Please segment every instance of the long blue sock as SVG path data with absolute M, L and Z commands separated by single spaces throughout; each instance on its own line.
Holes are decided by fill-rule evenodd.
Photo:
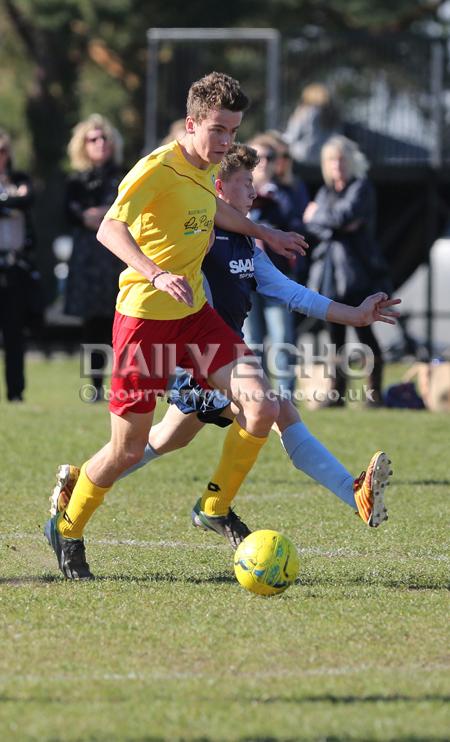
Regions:
M 148 442 L 144 451 L 142 459 L 136 464 L 130 467 L 124 472 L 120 476 L 118 479 L 124 478 L 133 473 L 147 464 L 151 461 L 160 457 L 160 456 L 152 447 Z
M 281 437 L 282 443 L 294 466 L 334 493 L 338 497 L 351 507 L 357 509 L 353 493 L 353 486 L 354 478 L 336 458 L 313 436 L 302 422 L 293 424 L 284 430 Z

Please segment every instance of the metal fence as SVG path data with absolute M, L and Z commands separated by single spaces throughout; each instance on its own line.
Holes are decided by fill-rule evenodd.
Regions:
M 165 134 L 172 121 L 185 115 L 186 92 L 191 82 L 214 68 L 238 77 L 252 98 L 252 108 L 244 119 L 243 136 L 250 136 L 265 128 L 285 128 L 289 116 L 296 106 L 302 89 L 312 82 L 325 84 L 338 109 L 345 132 L 359 143 L 373 164 L 430 165 L 436 168 L 450 160 L 450 130 L 449 51 L 445 42 L 414 35 L 385 34 L 381 37 L 362 33 L 333 35 L 314 29 L 286 38 L 274 29 L 153 28 L 148 31 L 148 69 L 146 135 L 146 149 L 154 147 Z
M 445 80 L 448 75 L 448 54 L 443 42 L 412 35 L 385 35 L 377 37 L 359 32 L 340 36 L 317 32 L 283 40 L 281 68 L 282 90 L 281 128 L 285 124 L 290 113 L 295 107 L 302 89 L 310 83 L 319 82 L 326 86 L 338 111 L 345 133 L 357 141 L 373 164 L 414 165 L 428 164 L 439 168 L 450 155 L 446 151 L 445 143 L 449 141 L 447 101 L 444 91 Z
M 146 112 L 146 150 L 152 150 L 166 134 L 171 122 L 185 116 L 186 93 L 191 83 L 214 69 L 224 71 L 240 80 L 244 90 L 249 90 L 252 98 L 252 110 L 243 127 L 243 136 L 250 136 L 254 129 L 275 128 L 279 122 L 280 100 L 280 33 L 274 29 L 264 29 L 238 28 L 234 29 L 178 28 L 154 28 L 147 31 L 148 47 L 148 66 Z

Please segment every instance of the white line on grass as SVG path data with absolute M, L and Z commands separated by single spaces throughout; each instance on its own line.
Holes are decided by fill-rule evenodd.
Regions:
M 86 540 L 87 544 L 115 547 L 125 546 L 146 549 L 168 548 L 175 549 L 181 548 L 195 550 L 201 549 L 218 550 L 228 546 L 225 541 L 217 543 L 192 543 L 180 541 L 162 540 L 113 539 L 97 539 L 88 537 Z M 370 554 L 349 549 L 344 547 L 328 550 L 324 550 L 317 547 L 304 548 L 297 546 L 299 554 L 306 556 L 314 556 L 330 558 L 372 558 Z M 0 541 L 7 541 L 22 540 L 34 542 L 45 543 L 44 537 L 38 534 L 15 533 L 5 534 L 0 533 Z M 450 562 L 450 557 L 446 555 L 439 555 L 421 554 L 394 558 L 399 562 L 408 561 L 412 559 L 426 559 L 434 561 Z M 207 540 L 212 534 L 202 534 Z M 385 558 L 393 559 L 388 554 Z
M 293 670 L 266 670 L 260 675 L 265 679 L 296 678 L 320 676 L 336 676 L 356 674 L 371 672 L 391 673 L 396 672 L 403 674 L 421 673 L 446 672 L 450 669 L 450 665 L 444 664 L 423 665 L 418 663 L 407 666 L 396 667 L 365 664 L 359 666 L 323 667 Z M 152 672 L 104 673 L 77 673 L 50 675 L 46 675 L 46 682 L 54 684 L 60 682 L 78 682 L 83 683 L 87 681 L 127 682 L 134 681 L 141 682 L 152 681 L 165 682 L 183 680 L 191 681 L 195 679 L 210 679 L 210 673 L 192 671 L 186 672 L 167 672 L 156 671 Z M 23 682 L 42 683 L 42 675 L 26 674 L 0 675 L 0 683 Z M 239 678 L 243 680 L 258 677 L 258 673 L 253 672 L 247 673 L 240 671 Z M 235 678 L 235 670 L 230 671 L 231 675 Z M 227 675 L 226 668 L 223 674 Z
M 89 543 L 108 546 L 133 546 L 141 548 L 158 548 L 162 547 L 196 549 L 204 548 L 209 549 L 220 549 L 227 545 L 225 542 L 217 544 L 196 544 L 174 541 L 142 541 L 131 539 L 122 539 L 120 540 L 112 539 L 89 540 Z M 305 555 L 312 555 L 330 557 L 354 557 L 361 556 L 356 552 L 344 549 L 330 550 L 324 551 L 317 548 L 303 548 L 297 547 L 299 553 Z M 208 539 L 209 534 L 205 534 Z
M 228 545 L 224 542 L 220 543 L 197 544 L 180 541 L 162 540 L 154 540 L 148 541 L 133 539 L 103 539 L 87 538 L 86 543 L 95 545 L 99 545 L 115 547 L 122 546 L 128 546 L 151 549 L 160 548 L 170 548 L 177 549 L 181 548 L 190 549 L 197 549 L 201 548 L 212 549 L 220 549 Z M 11 533 L 13 534 L 0 534 L 0 541 L 7 541 L 14 542 L 14 540 L 20 540 L 43 543 L 46 543 L 45 538 L 37 534 Z
M 228 545 L 224 541 L 217 543 L 190 543 L 181 541 L 159 540 L 115 539 L 104 539 L 86 538 L 86 544 L 99 545 L 110 547 L 115 547 L 126 546 L 147 549 L 167 548 L 178 549 L 182 548 L 195 550 L 202 549 L 216 550 L 222 549 Z M 340 557 L 349 558 L 353 558 L 366 556 L 355 551 L 343 548 L 339 548 L 334 550 L 322 550 L 316 547 L 306 548 L 297 547 L 299 554 L 307 556 L 318 556 L 332 558 Z M 33 534 L 17 534 L 15 533 L 10 535 L 0 534 L 0 541 L 11 540 L 26 540 L 34 542 L 44 542 L 43 537 Z M 202 534 L 205 538 L 209 539 L 210 534 Z

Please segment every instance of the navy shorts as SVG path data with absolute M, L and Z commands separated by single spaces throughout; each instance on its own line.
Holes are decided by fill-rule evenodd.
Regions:
M 213 389 L 206 389 L 196 382 L 194 377 L 181 369 L 177 369 L 178 372 L 170 384 L 167 395 L 169 404 L 175 404 L 180 411 L 184 414 L 196 413 L 199 420 L 204 423 L 216 424 L 220 427 L 227 427 L 233 421 L 221 416 L 221 412 L 230 405 L 230 400 L 218 391 Z

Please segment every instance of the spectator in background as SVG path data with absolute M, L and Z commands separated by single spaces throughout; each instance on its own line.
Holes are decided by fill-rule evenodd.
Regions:
M 312 249 L 309 287 L 319 291 L 331 299 L 357 306 L 365 295 L 379 291 L 390 293 L 392 288 L 385 262 L 375 238 L 376 207 L 374 190 L 367 176 L 368 162 L 355 143 L 343 136 L 338 135 L 333 137 L 323 146 L 321 154 L 322 173 L 325 184 L 319 191 L 315 200 L 308 205 L 303 217 L 309 233 L 315 236 L 320 242 Z M 374 366 L 369 385 L 373 390 L 373 405 L 381 405 L 381 395 L 383 360 L 379 345 L 371 327 L 354 328 L 360 342 L 369 346 L 374 355 Z M 340 398 L 334 402 L 328 402 L 326 406 L 341 406 L 345 403 L 346 377 L 337 372 L 333 387 L 339 391 Z M 345 327 L 330 323 L 329 328 L 331 342 L 339 349 L 345 342 L 346 332 Z
M 118 276 L 125 266 L 119 259 L 97 241 L 96 233 L 105 214 L 116 197 L 118 185 L 122 177 L 122 138 L 105 117 L 93 113 L 89 118 L 76 126 L 68 147 L 71 166 L 75 172 L 69 178 L 66 195 L 66 210 L 68 219 L 73 228 L 73 251 L 70 260 L 65 312 L 83 318 L 82 342 L 92 344 L 111 344 L 112 324 L 118 287 Z M 93 399 L 102 399 L 103 372 L 104 357 L 100 352 L 94 352 L 91 357 L 92 383 L 95 388 Z
M 32 271 L 32 252 L 34 248 L 34 239 L 30 216 L 30 208 L 33 196 L 31 181 L 25 173 L 15 171 L 13 167 L 10 136 L 4 131 L 0 129 L 0 327 L 3 337 L 7 399 L 12 402 L 22 401 L 25 387 L 24 362 L 25 343 L 24 332 L 30 295 L 30 282 Z
M 280 192 L 288 197 L 291 207 L 290 229 L 302 234 L 306 231 L 303 221 L 303 214 L 310 199 L 306 184 L 293 172 L 293 161 L 289 147 L 283 135 L 274 129 L 268 132 L 272 140 L 276 155 L 274 162 L 274 181 L 278 187 Z M 295 279 L 302 284 L 306 284 L 309 264 L 309 254 L 302 256 L 298 256 L 295 267 Z
M 275 130 L 270 130 L 267 134 L 268 140 L 272 145 L 275 152 L 274 167 L 274 181 L 282 193 L 286 194 L 290 202 L 292 210 L 292 214 L 291 221 L 299 226 L 297 231 L 302 231 L 304 227 L 302 217 L 304 211 L 310 199 L 307 187 L 303 181 L 298 176 L 294 175 L 293 168 L 293 162 L 289 146 L 284 136 L 279 132 Z
M 328 88 L 323 83 L 311 83 L 304 88 L 297 106 L 288 121 L 285 136 L 286 140 L 290 146 L 293 157 L 300 162 L 311 163 L 319 163 L 320 159 L 321 148 L 327 139 L 334 134 L 340 133 L 342 129 L 339 113 L 332 101 Z
M 273 138 L 268 134 L 261 134 L 252 139 L 248 144 L 257 151 L 259 162 L 252 173 L 256 197 L 249 215 L 253 221 L 288 231 L 295 229 L 298 216 L 292 204 L 291 197 L 276 183 L 275 166 L 277 155 L 276 145 Z M 267 336 L 270 344 L 293 344 L 295 340 L 295 328 L 293 314 L 284 306 L 260 294 L 255 293 L 252 299 L 252 308 L 244 325 L 245 342 L 252 344 L 262 344 Z M 274 387 L 281 393 L 292 393 L 295 387 L 295 371 L 291 368 L 295 361 L 287 350 L 281 349 L 274 354 L 275 369 L 268 368 L 266 350 L 264 347 L 263 364 L 267 372 L 272 376 Z M 266 244 L 261 246 L 279 270 L 291 278 L 295 277 L 297 259 L 288 259 L 275 254 Z
M 173 121 L 169 128 L 165 137 L 160 141 L 160 147 L 171 142 L 175 139 L 178 140 L 185 136 L 186 132 L 186 123 L 184 118 Z

